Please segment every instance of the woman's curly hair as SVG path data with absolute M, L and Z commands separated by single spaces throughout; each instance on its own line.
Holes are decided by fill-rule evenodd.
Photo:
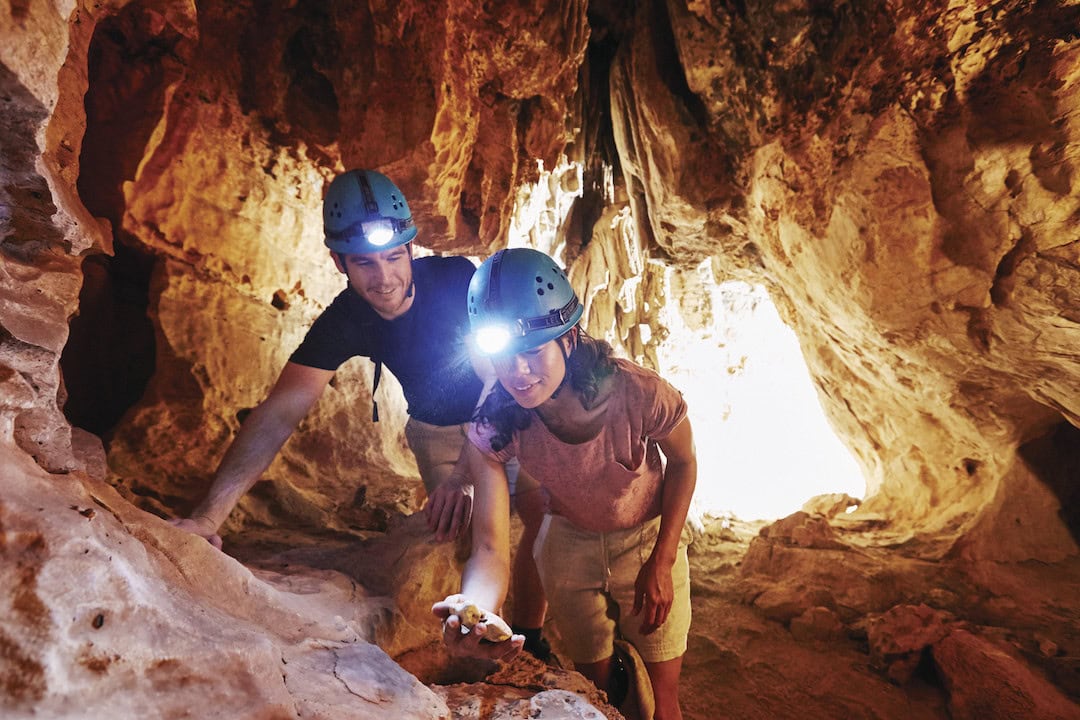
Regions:
M 578 327 L 577 343 L 567 359 L 567 373 L 562 385 L 569 384 L 586 409 L 591 408 L 597 396 L 602 381 L 617 371 L 612 348 L 606 341 L 590 337 Z M 490 446 L 497 452 L 507 446 L 516 430 L 523 430 L 529 426 L 533 416 L 532 412 L 518 405 L 511 395 L 499 382 L 475 413 L 473 421 L 494 428 Z

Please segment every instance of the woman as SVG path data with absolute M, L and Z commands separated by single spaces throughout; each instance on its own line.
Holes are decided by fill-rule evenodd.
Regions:
M 522 248 L 499 251 L 480 266 L 471 281 L 468 296 L 470 320 L 476 345 L 491 356 L 499 383 L 478 410 L 464 455 L 475 484 L 472 555 L 464 568 L 461 593 L 434 605 L 433 612 L 444 619 L 444 639 L 453 653 L 507 659 L 518 653 L 523 639 L 519 635 L 494 643 L 483 639 L 495 621 L 462 633 L 459 608 L 471 603 L 488 612 L 499 610 L 505 597 L 509 567 L 508 493 L 504 465 L 513 458 L 547 490 L 551 505 L 533 549 L 552 616 L 574 666 L 619 704 L 627 690 L 615 652 L 617 636 L 631 642 L 646 665 L 659 720 L 681 717 L 677 688 L 690 620 L 688 564 L 682 534 L 696 479 L 696 460 L 686 406 L 679 392 L 655 373 L 612 356 L 609 344 L 588 337 L 578 326 L 583 310 L 563 271 L 544 253 Z

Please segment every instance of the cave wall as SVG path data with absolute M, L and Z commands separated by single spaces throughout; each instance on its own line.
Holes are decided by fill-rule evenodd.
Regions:
M 611 102 L 623 166 L 636 214 L 648 213 L 651 241 L 680 262 L 711 255 L 716 276 L 762 280 L 798 335 L 827 414 L 861 461 L 868 478 L 868 499 L 859 513 L 889 520 L 900 530 L 935 533 L 942 541 L 934 551 L 1001 557 L 1075 553 L 1076 528 L 1061 524 L 1061 495 L 1016 453 L 1019 446 L 1064 424 L 1078 424 L 1077 203 L 1075 176 L 1078 8 L 1066 3 L 923 4 L 851 3 L 836 5 L 749 3 L 737 10 L 721 3 L 667 3 L 666 11 L 644 2 L 614 64 Z
M 889 4 L 797 5 L 640 2 L 633 11 L 603 3 L 457 3 L 433 10 L 420 4 L 252 3 L 219 5 L 125 2 L 11 7 L 3 25 L 7 142 L 20 150 L 6 155 L 5 314 L 9 434 L 51 471 L 101 465 L 92 438 L 66 425 L 58 361 L 78 299 L 81 256 L 130 252 L 145 260 L 146 311 L 152 322 L 154 366 L 139 400 L 106 436 L 113 482 L 145 507 L 168 514 L 196 499 L 243 413 L 263 396 L 308 323 L 342 286 L 319 240 L 319 203 L 326 180 L 345 167 L 375 165 L 399 181 L 417 215 L 423 251 L 486 254 L 505 237 L 517 192 L 568 153 L 593 169 L 599 156 L 614 169 L 618 195 L 566 252 L 595 326 L 639 359 L 655 357 L 637 328 L 652 323 L 651 343 L 667 340 L 654 310 L 666 298 L 660 266 L 688 270 L 709 258 L 716 278 L 764 282 L 797 334 L 829 417 L 866 469 L 869 492 L 861 516 L 890 525 L 900 540 L 925 532 L 940 537 L 931 553 L 1057 557 L 1076 551 L 1062 495 L 1017 448 L 1077 421 L 1076 194 L 1073 189 L 1077 9 L 1066 4 L 998 2 L 981 7 Z M 330 524 L 359 502 L 407 510 L 417 503 L 413 466 L 398 432 L 404 410 L 392 383 L 380 392 L 384 424 L 368 422 L 370 364 L 351 362 L 266 476 L 270 488 L 245 501 L 246 512 L 268 519 L 277 512 Z M 596 134 L 595 98 L 607 96 L 612 150 Z M 591 32 L 612 55 L 585 57 Z

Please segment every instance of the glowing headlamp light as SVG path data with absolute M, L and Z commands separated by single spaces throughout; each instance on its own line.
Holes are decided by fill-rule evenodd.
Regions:
M 376 247 L 381 247 L 391 242 L 394 236 L 394 230 L 393 225 L 390 221 L 384 220 L 365 222 L 361 225 L 363 233 L 368 243 Z
M 490 325 L 481 328 L 475 332 L 475 337 L 476 345 L 482 353 L 489 355 L 497 354 L 504 350 L 508 345 L 511 338 L 511 332 L 505 325 Z
M 484 325 L 475 331 L 474 338 L 477 348 L 485 354 L 492 355 L 504 352 L 513 338 L 522 338 L 531 332 L 565 327 L 579 304 L 577 297 L 573 296 L 563 307 L 553 310 L 542 316 L 516 319 L 505 323 L 496 323 Z

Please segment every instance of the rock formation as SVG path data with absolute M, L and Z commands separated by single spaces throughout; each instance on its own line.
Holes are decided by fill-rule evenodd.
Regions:
M 352 360 L 226 526 L 226 555 L 164 523 L 200 498 L 230 438 L 341 282 L 321 244 L 320 202 L 326 182 L 346 167 L 376 167 L 400 183 L 418 220 L 420 251 L 485 256 L 513 235 L 561 254 L 587 307 L 587 326 L 630 356 L 657 367 L 679 347 L 660 310 L 675 308 L 693 329 L 713 311 L 691 292 L 703 261 L 715 283 L 734 278 L 763 285 L 798 338 L 826 414 L 863 469 L 868 488 L 852 514 L 822 501 L 773 525 L 707 526 L 693 549 L 695 622 L 685 668 L 688 717 L 1080 717 L 1080 690 L 1080 196 L 1075 175 L 1080 139 L 1080 7 L 1070 1 L 731 3 L 682 0 L 427 3 L 125 0 L 11 3 L 0 9 L 0 700 L 5 717 L 179 716 L 198 704 L 226 717 L 504 717 L 614 714 L 574 673 L 509 668 L 511 691 L 441 657 L 424 606 L 454 584 L 454 549 L 430 545 L 413 517 L 424 494 L 400 430 L 406 409 L 391 377 L 377 390 L 382 423 L 369 422 L 371 365 Z M 720 429 L 695 427 L 699 445 Z

